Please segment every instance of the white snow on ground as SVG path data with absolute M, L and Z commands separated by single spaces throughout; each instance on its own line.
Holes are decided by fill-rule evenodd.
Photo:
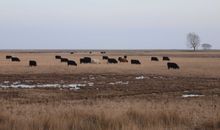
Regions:
M 111 82 L 112 83 L 108 83 L 111 85 L 115 85 L 115 83 Z
M 91 82 L 87 84 L 91 87 L 95 85 L 93 84 L 95 83 Z
M 202 95 L 202 94 L 198 92 L 188 91 L 184 91 L 182 96 L 183 98 L 196 97 L 201 97 L 205 95 Z
M 11 84 L 7 84 L 10 82 L 5 82 L 2 84 L 0 84 L 0 88 L 69 88 L 71 90 L 79 90 L 81 86 L 82 87 L 86 87 L 87 85 L 87 84 L 38 84 L 34 85 L 22 84 L 22 83 L 18 81 L 19 82 L 14 82 Z M 91 83 L 89 84 L 88 85 L 93 86 L 94 84 L 95 83 Z
M 118 85 L 116 84 L 126 85 L 130 83 L 128 81 L 124 82 L 122 81 L 119 81 L 115 82 L 108 83 L 111 85 Z
M 92 76 L 89 76 L 90 81 L 91 80 L 94 80 L 96 78 Z
M 11 83 L 15 85 L 17 84 L 20 84 L 21 82 L 20 81 L 16 81 L 16 82 Z
M 19 84 L 13 84 L 9 85 L 0 85 L 1 88 L 32 88 L 37 87 L 35 85 L 31 85 Z
M 48 87 L 60 87 L 60 84 L 39 84 L 41 85 L 37 85 L 37 87 L 43 87 L 41 88 Z
M 78 87 L 74 87 L 76 88 L 69 88 L 69 90 L 79 90 L 81 88 Z
M 65 88 L 69 88 L 71 90 L 79 90 L 80 88 L 80 84 L 68 84 L 70 85 L 65 85 Z
M 185 94 L 181 96 L 184 98 L 193 97 L 201 97 L 205 95 L 193 94 Z
M 136 77 L 135 79 L 140 80 L 146 78 L 143 76 L 138 76 L 140 77 Z
M 10 82 L 8 81 L 4 81 L 4 84 L 8 84 Z

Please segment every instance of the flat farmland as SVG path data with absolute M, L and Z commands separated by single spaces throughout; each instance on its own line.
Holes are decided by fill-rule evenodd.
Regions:
M 131 65 L 130 63 L 108 64 L 106 60 L 102 60 L 102 56 L 99 52 L 94 52 L 91 54 L 85 51 L 73 54 L 60 52 L 58 53 L 36 52 L 32 53 L 24 52 L 0 52 L 0 73 L 3 74 L 57 74 L 79 74 L 86 73 L 101 74 L 106 73 L 129 74 L 155 74 L 162 75 L 185 76 L 212 77 L 220 77 L 220 52 L 216 51 L 212 52 L 172 52 L 168 52 L 161 51 L 156 52 L 150 51 L 151 52 L 137 51 L 118 51 L 108 52 L 104 55 L 110 56 L 109 57 L 118 59 L 118 57 L 126 55 L 128 56 L 128 62 L 132 59 L 137 59 L 141 61 L 141 65 Z M 55 55 L 59 55 L 69 59 L 74 60 L 78 63 L 78 67 L 68 67 L 65 63 L 61 63 L 60 60 L 55 60 Z M 167 68 L 166 61 L 162 61 L 162 56 L 169 56 L 171 59 L 171 61 L 176 63 L 180 66 L 181 70 L 168 70 Z M 99 64 L 79 64 L 79 59 L 86 56 L 94 59 L 98 59 L 101 63 Z M 6 55 L 18 56 L 21 60 L 18 64 L 5 59 Z M 36 60 L 39 65 L 36 67 L 28 67 L 28 63 L 30 59 Z M 151 56 L 156 56 L 159 58 L 159 62 L 153 62 L 150 60 Z
M 140 50 L 106 51 L 106 54 L 100 54 L 100 51 L 91 51 L 82 50 L 74 51 L 74 54 L 70 54 L 71 51 L 59 50 L 41 51 L 0 51 L 0 130 L 58 130 L 62 129 L 69 130 L 146 130 L 162 130 L 166 129 L 179 130 L 220 130 L 220 51 L 202 51 L 198 52 L 182 51 L 148 51 Z M 118 57 L 128 56 L 128 63 L 108 64 L 106 60 L 102 60 L 103 55 L 118 59 Z M 171 69 L 167 70 L 167 61 L 162 60 L 162 56 L 168 56 L 171 60 L 179 65 L 180 69 L 175 70 Z M 70 66 L 55 59 L 56 55 L 76 61 L 78 66 Z M 80 64 L 80 57 L 90 57 L 99 61 L 99 64 Z M 20 58 L 21 62 L 13 62 L 5 59 L 6 55 L 11 55 Z M 140 61 L 142 65 L 135 65 L 130 63 L 130 59 L 136 59 Z M 36 60 L 38 65 L 35 67 L 29 67 L 29 60 Z M 153 55 L 159 58 L 158 62 L 154 62 L 150 60 Z

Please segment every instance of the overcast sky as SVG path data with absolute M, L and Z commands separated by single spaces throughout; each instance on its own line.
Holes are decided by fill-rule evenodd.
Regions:
M 186 42 L 186 37 L 187 33 L 192 32 L 199 34 L 202 43 L 211 43 L 215 49 L 220 49 L 220 0 L 0 0 L 0 49 L 187 49 Z

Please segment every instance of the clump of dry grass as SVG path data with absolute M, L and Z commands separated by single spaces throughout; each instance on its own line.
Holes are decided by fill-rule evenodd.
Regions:
M 135 101 L 130 100 L 116 101 L 105 100 L 99 101 L 83 101 L 75 102 L 77 101 L 65 102 L 41 104 L 19 104 L 8 102 L 0 102 L 0 130 L 70 130 L 146 130 L 144 129 L 159 130 L 169 129 L 176 130 L 201 129 L 216 129 L 216 130 L 220 128 L 220 109 L 218 109 L 218 103 L 216 108 L 212 110 L 211 102 L 202 100 L 196 101 L 192 100 L 188 101 L 185 100 L 165 102 L 161 101 L 153 102 L 142 99 L 139 101 L 135 100 Z

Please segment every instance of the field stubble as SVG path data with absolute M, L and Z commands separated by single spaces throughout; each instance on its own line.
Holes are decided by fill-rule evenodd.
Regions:
M 172 130 L 216 130 L 220 129 L 220 104 L 219 100 L 220 92 L 220 67 L 219 52 L 204 53 L 200 52 L 194 54 L 190 52 L 168 52 L 134 53 L 113 53 L 107 54 L 114 58 L 127 54 L 130 58 L 140 59 L 143 64 L 139 66 L 127 64 L 109 65 L 102 61 L 102 64 L 95 65 L 81 65 L 76 68 L 74 67 L 70 68 L 54 59 L 55 53 L 19 53 L 13 52 L 13 55 L 20 56 L 22 63 L 12 63 L 4 59 L 5 55 L 12 54 L 8 52 L 0 52 L 0 83 L 4 85 L 10 85 L 16 82 L 23 84 L 33 85 L 38 84 L 70 84 L 74 83 L 81 84 L 87 84 L 88 86 L 83 86 L 78 90 L 73 90 L 57 88 L 0 88 L 0 130 L 98 130 Z M 161 56 L 165 55 L 170 56 L 172 60 L 180 65 L 182 69 L 168 71 L 166 67 L 166 62 L 150 62 L 149 58 L 154 55 Z M 59 53 L 60 55 L 74 59 L 78 62 L 79 58 L 89 54 L 76 54 L 72 55 L 65 53 Z M 29 59 L 36 59 L 40 65 L 35 68 L 30 68 L 27 64 Z M 183 98 L 183 95 L 186 92 L 199 94 L 203 96 Z M 91 54 L 91 57 L 99 59 L 101 58 L 100 54 Z M 91 82 L 95 84 L 91 86 L 88 85 Z M 6 80 L 8 84 L 3 84 Z

